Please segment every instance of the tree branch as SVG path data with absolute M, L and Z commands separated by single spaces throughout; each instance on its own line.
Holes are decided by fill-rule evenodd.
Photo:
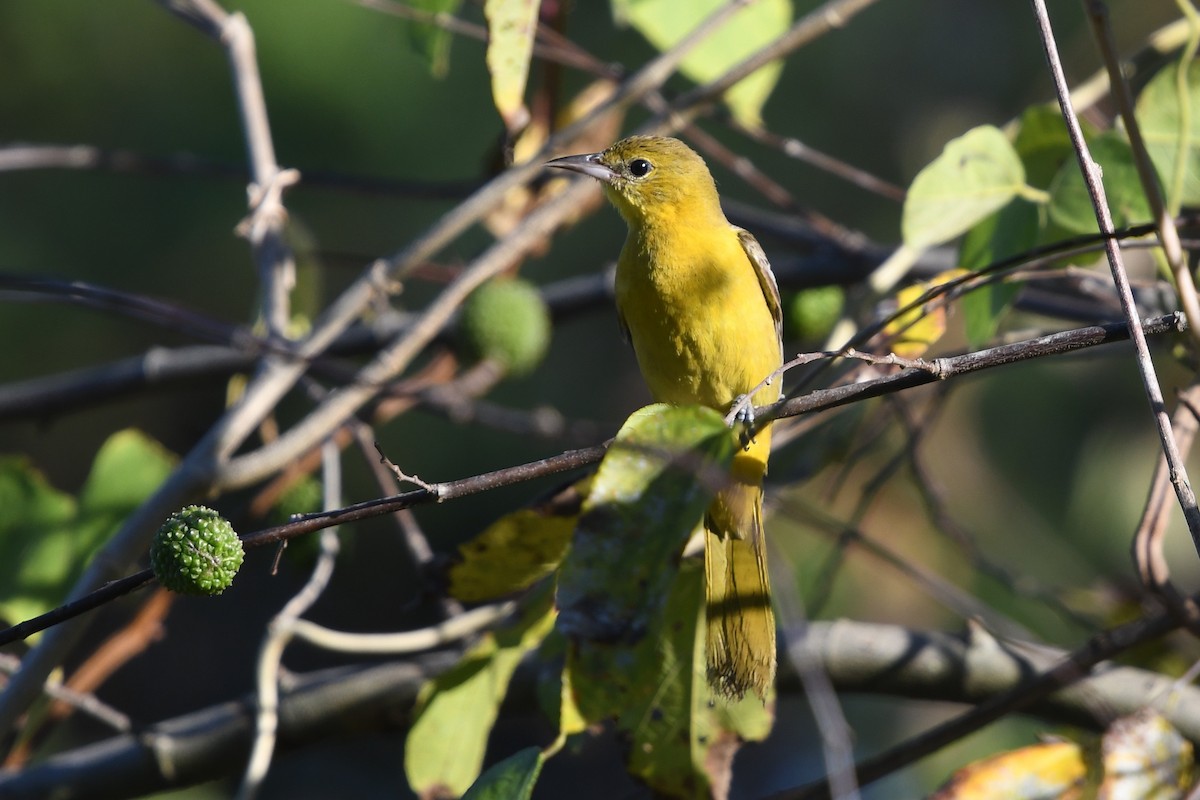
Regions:
M 1046 648 L 1033 649 L 998 642 L 977 631 L 962 635 L 911 631 L 897 626 L 844 621 L 811 623 L 797 655 L 825 668 L 836 690 L 961 703 L 988 703 L 1012 691 L 1024 691 L 1025 677 L 1041 672 L 1064 657 L 1062 651 Z M 235 772 L 251 741 L 252 697 L 239 699 L 154 725 L 139 735 L 122 735 L 57 755 L 20 773 L 0 772 L 0 794 L 12 800 L 43 797 L 53 788 L 57 797 L 131 797 L 207 780 Z M 390 728 L 411 708 L 421 683 L 454 663 L 452 654 L 436 653 L 408 662 L 342 668 L 298 676 L 296 686 L 280 697 L 280 749 L 294 748 L 356 730 Z M 1048 721 L 1102 729 L 1111 719 L 1146 706 L 1158 708 L 1186 737 L 1200 739 L 1200 688 L 1176 685 L 1170 678 L 1148 671 L 1100 663 L 1089 678 L 1076 671 L 1067 682 L 1077 681 L 1070 690 L 1043 693 L 1023 710 Z M 509 696 L 522 707 L 534 707 L 534 671 L 518 671 Z M 1160 614 L 1126 627 L 1157 636 L 1173 627 L 1167 615 Z M 800 691 L 799 678 L 784 660 L 780 680 L 780 692 Z
M 1200 555 L 1200 510 L 1177 445 L 1125 269 L 1119 245 L 1113 236 L 1115 231 L 1103 184 L 1101 167 L 1093 160 L 1074 110 L 1044 0 L 1031 0 L 1042 44 L 1062 113 L 1095 213 L 1100 232 L 1105 235 L 1105 249 L 1115 285 L 1127 320 L 1137 356 L 1136 360 L 1161 443 L 1162 449 L 1170 469 L 1169 474 L 1196 550 Z

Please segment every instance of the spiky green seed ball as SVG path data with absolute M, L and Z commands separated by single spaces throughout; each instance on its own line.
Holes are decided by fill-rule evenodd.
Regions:
M 517 376 L 529 373 L 541 362 L 550 341 L 551 327 L 549 312 L 540 294 L 532 284 L 519 279 L 497 279 L 484 284 L 471 295 L 463 306 L 460 325 L 467 345 L 477 357 L 491 359 L 503 366 L 510 375 Z
M 177 593 L 199 595 L 218 595 L 230 586 L 243 561 L 244 553 L 242 543 L 230 524 L 215 511 L 204 506 L 192 505 L 173 513 L 158 530 L 151 545 L 150 558 L 154 575 L 163 586 Z
M 827 285 L 800 291 L 792 297 L 788 307 L 787 330 L 789 337 L 808 342 L 821 342 L 828 336 L 839 319 L 844 309 L 845 297 L 842 287 L 834 285 Z

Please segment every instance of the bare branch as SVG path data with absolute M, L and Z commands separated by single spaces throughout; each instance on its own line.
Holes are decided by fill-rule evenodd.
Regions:
M 1134 299 L 1124 267 L 1122 255 L 1116 239 L 1106 238 L 1106 254 L 1128 324 L 1137 355 L 1137 363 L 1170 472 L 1170 477 L 1195 547 L 1200 554 L 1200 511 L 1176 442 Z M 1107 237 L 1113 237 L 1114 228 L 1103 185 L 1100 167 L 1092 158 L 1073 107 L 1044 0 L 1031 0 L 1037 21 L 1044 52 L 1049 66 L 1062 113 L 1093 205 L 1100 232 Z

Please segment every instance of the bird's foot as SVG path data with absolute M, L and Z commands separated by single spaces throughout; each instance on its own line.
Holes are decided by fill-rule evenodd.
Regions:
M 749 395 L 741 395 L 732 403 L 732 408 L 736 409 L 733 415 L 731 426 L 740 426 L 739 438 L 742 448 L 747 449 L 754 440 L 753 429 L 755 417 L 754 406 Z

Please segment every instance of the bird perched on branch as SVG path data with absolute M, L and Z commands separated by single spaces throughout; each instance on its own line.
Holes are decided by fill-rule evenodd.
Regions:
M 702 157 L 674 138 L 633 135 L 601 152 L 555 159 L 547 165 L 588 175 L 601 181 L 606 194 L 628 225 L 628 235 L 618 261 L 615 291 L 621 323 L 633 345 L 642 374 L 656 400 L 672 404 L 699 404 L 725 412 L 752 391 L 753 404 L 764 405 L 780 398 L 779 380 L 762 385 L 782 364 L 781 307 L 777 285 L 763 251 L 751 234 L 729 223 L 722 212 L 715 183 Z M 770 429 L 762 429 L 734 456 L 731 483 L 719 492 L 705 517 L 707 671 L 710 684 L 721 694 L 740 698 L 748 689 L 764 699 L 772 683 L 776 666 L 775 623 L 771 606 L 762 518 L 763 483 L 770 447 Z

